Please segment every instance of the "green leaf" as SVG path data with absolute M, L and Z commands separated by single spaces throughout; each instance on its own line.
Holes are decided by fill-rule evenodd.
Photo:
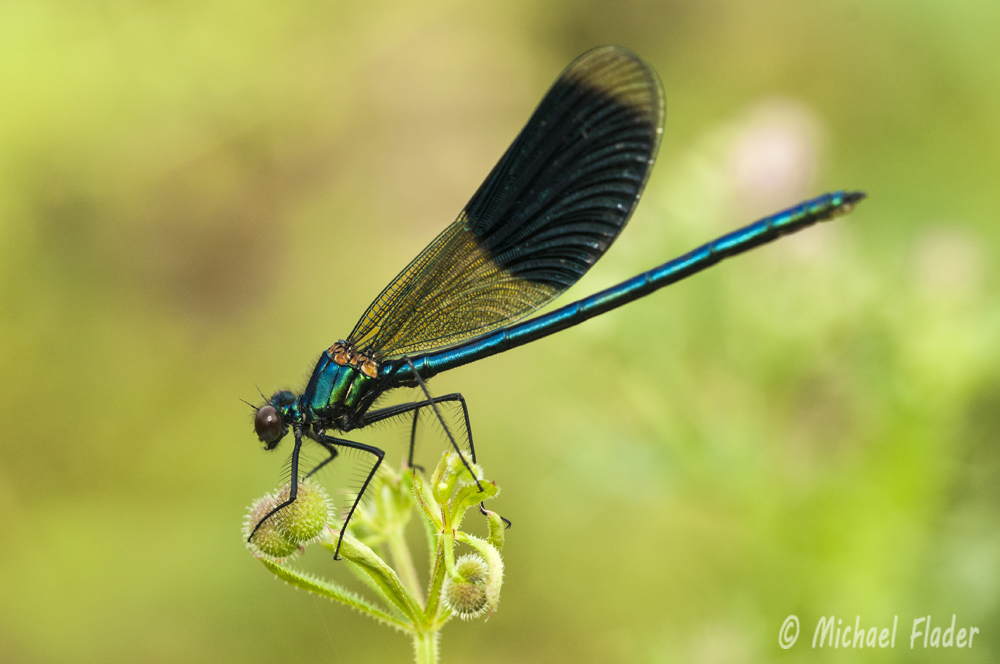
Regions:
M 432 524 L 434 529 L 435 533 L 440 533 L 444 528 L 442 520 L 441 507 L 436 500 L 431 490 L 419 475 L 414 475 L 413 482 L 414 497 L 426 520 Z
M 489 534 L 489 541 L 498 551 L 502 551 L 504 542 L 506 526 L 499 514 L 493 511 L 487 510 L 487 515 Z
M 484 480 L 481 481 L 482 491 L 473 483 L 463 487 L 457 491 L 452 501 L 452 524 L 455 529 L 459 528 L 466 511 L 471 507 L 479 503 L 494 497 L 499 494 L 499 489 L 494 483 Z
M 368 575 L 384 596 L 386 600 L 415 625 L 422 625 L 424 621 L 422 608 L 417 600 L 409 593 L 396 574 L 373 550 L 349 534 L 344 536 L 340 548 L 340 555 L 359 567 L 361 571 Z M 336 533 L 331 538 L 322 540 L 321 545 L 332 552 L 336 550 Z
M 336 584 L 290 568 L 265 558 L 260 558 L 261 563 L 279 578 L 296 587 L 344 604 L 352 608 L 402 632 L 411 634 L 415 631 L 413 624 L 391 615 L 360 596 Z

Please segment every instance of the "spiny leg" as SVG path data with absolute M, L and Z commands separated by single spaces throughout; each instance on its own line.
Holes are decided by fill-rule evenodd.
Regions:
M 414 464 L 413 460 L 418 420 L 421 409 L 430 405 L 430 401 L 425 401 L 405 403 L 373 411 L 366 414 L 362 419 L 359 427 L 364 427 L 374 423 L 400 416 L 412 411 L 413 417 L 411 429 L 408 466 L 423 470 L 423 468 Z M 467 441 L 473 463 L 477 462 L 468 407 L 463 395 L 459 393 L 452 393 L 447 395 L 432 398 L 433 403 L 459 402 L 462 408 Z
M 476 483 L 477 488 L 482 491 L 482 486 L 462 452 L 439 410 L 425 383 L 410 358 L 406 356 L 405 360 L 417 382 L 427 398 L 427 402 L 433 410 L 448 437 L 463 463 Z M 476 462 L 474 450 L 471 446 L 472 435 L 470 426 L 468 432 L 473 463 Z M 464 399 L 460 396 L 466 418 L 466 425 L 469 426 L 468 413 Z M 481 500 L 479 507 L 482 514 L 488 517 L 488 512 Z M 513 524 L 507 519 L 501 516 L 508 529 Z
M 410 367 L 420 387 L 427 398 L 425 402 L 419 402 L 414 406 L 419 409 L 423 405 L 429 405 L 440 423 L 453 447 L 458 454 L 462 462 L 476 483 L 478 490 L 483 491 L 482 486 L 465 457 L 461 449 L 447 425 L 426 385 L 417 372 L 411 360 L 407 357 L 405 360 Z M 475 459 L 473 455 L 473 463 Z
M 411 428 L 410 439 L 407 463 L 408 467 L 419 470 L 423 473 L 425 470 L 423 466 L 414 464 L 413 457 L 414 453 L 416 436 L 420 410 L 419 407 L 415 409 L 414 408 Z
M 342 525 L 340 534 L 334 554 L 334 560 L 339 560 L 339 550 L 348 525 L 362 498 L 384 458 L 384 451 L 377 447 L 320 434 L 316 440 L 328 450 L 337 445 L 348 447 L 370 453 L 377 458 L 366 478 Z
M 303 479 L 308 479 L 337 457 L 339 451 L 333 446 L 328 444 L 322 440 L 316 440 L 329 454 L 328 458 L 321 462 L 308 473 L 307 473 Z
M 297 499 L 298 475 L 298 467 L 302 441 L 302 433 L 301 429 L 296 429 L 294 433 L 295 439 L 295 443 L 291 459 L 291 478 L 289 488 L 289 495 L 288 499 L 275 507 L 266 514 L 256 525 L 246 541 L 250 542 L 257 531 L 267 520 L 282 509 L 292 504 Z

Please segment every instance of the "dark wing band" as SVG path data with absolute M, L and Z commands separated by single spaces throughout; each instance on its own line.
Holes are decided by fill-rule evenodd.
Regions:
M 357 350 L 368 350 L 380 359 L 391 359 L 451 346 L 487 333 L 532 313 L 572 285 L 599 259 L 623 229 L 636 204 L 650 172 L 659 145 L 664 113 L 662 89 L 654 71 L 627 49 L 609 46 L 590 50 L 568 66 L 542 100 L 524 128 L 456 220 L 437 237 L 383 290 L 359 321 L 347 341 Z

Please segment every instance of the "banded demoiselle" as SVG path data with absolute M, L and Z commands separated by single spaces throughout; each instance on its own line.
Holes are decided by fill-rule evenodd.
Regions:
M 581 278 L 614 242 L 635 209 L 654 162 L 662 133 L 665 99 L 656 73 L 635 54 L 619 46 L 604 46 L 585 53 L 564 69 L 516 138 L 456 220 L 441 233 L 376 297 L 347 337 L 323 351 L 302 394 L 279 390 L 256 411 L 255 432 L 268 449 L 274 449 L 290 430 L 294 436 L 290 476 L 297 481 L 303 439 L 314 441 L 329 455 L 305 476 L 311 476 L 348 447 L 370 455 L 373 463 L 345 519 L 340 538 L 383 459 L 383 449 L 339 436 L 391 418 L 413 413 L 409 460 L 412 466 L 417 417 L 421 409 L 431 407 L 461 457 L 461 447 L 440 414 L 437 404 L 457 401 L 462 407 L 468 450 L 473 463 L 476 459 L 466 402 L 460 393 L 432 397 L 425 384 L 435 374 L 508 350 L 587 320 L 687 277 L 729 257 L 824 220 L 848 213 L 866 194 L 840 191 L 826 194 L 760 220 L 610 288 L 539 317 L 517 322 L 545 305 Z M 387 391 L 403 386 L 423 389 L 423 400 L 372 410 L 373 403 Z M 296 499 L 297 482 L 291 482 L 288 498 L 263 517 L 253 530 Z

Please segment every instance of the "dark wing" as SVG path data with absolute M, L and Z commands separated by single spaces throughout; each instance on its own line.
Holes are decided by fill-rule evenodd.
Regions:
M 391 359 L 454 345 L 502 327 L 539 309 L 578 280 L 605 252 L 624 227 L 639 198 L 658 150 L 664 114 L 662 89 L 654 71 L 633 53 L 620 47 L 608 46 L 589 51 L 570 64 L 554 84 L 510 147 L 460 215 L 391 282 L 366 311 L 347 340 L 355 349 L 372 351 L 378 359 Z

